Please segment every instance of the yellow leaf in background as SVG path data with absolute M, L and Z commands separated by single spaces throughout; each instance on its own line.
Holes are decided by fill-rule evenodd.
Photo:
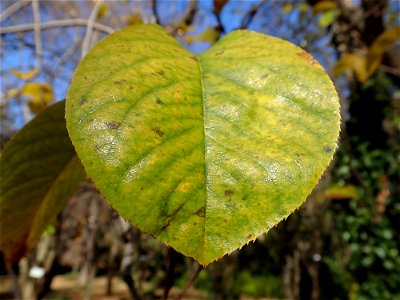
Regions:
M 24 80 L 28 80 L 30 79 L 38 73 L 38 70 L 35 68 L 32 69 L 26 72 L 19 71 L 15 69 L 11 69 L 10 72 L 15 76 L 20 79 Z
M 109 10 L 108 7 L 107 3 L 102 3 L 99 9 L 97 16 L 100 18 L 106 16 Z M 95 5 L 98 1 L 99 0 L 97 0 L 92 0 Z
M 386 29 L 382 34 L 378 36 L 369 49 L 367 54 L 363 55 L 350 53 L 346 54 L 338 61 L 333 69 L 333 76 L 336 77 L 341 74 L 351 70 L 355 73 L 358 81 L 364 82 L 377 70 L 381 63 L 383 58 L 384 53 L 400 39 L 400 26 L 396 26 L 391 28 Z
M 297 5 L 297 8 L 300 12 L 304 13 L 308 11 L 310 7 L 308 4 L 304 3 Z
M 400 26 L 396 26 L 387 29 L 381 34 L 378 36 L 371 46 L 368 52 L 366 60 L 366 65 L 369 75 L 372 75 L 380 65 L 384 54 L 391 46 L 395 44 L 396 41 L 400 39 Z
M 331 10 L 330 10 L 323 12 L 318 21 L 319 26 L 322 27 L 327 27 L 331 25 L 340 13 L 338 10 L 334 9 L 333 9 Z
M 108 10 L 108 5 L 105 3 L 103 3 L 100 8 L 98 12 L 98 16 L 99 18 L 103 17 L 107 15 L 109 8 Z
M 368 79 L 368 74 L 366 66 L 366 56 L 359 54 L 347 53 L 337 62 L 333 69 L 333 76 L 336 77 L 348 71 L 353 71 L 358 81 L 363 82 Z
M 28 98 L 28 105 L 32 112 L 37 115 L 41 113 L 47 106 L 50 103 L 54 101 L 54 93 L 52 88 L 50 84 L 46 83 L 26 83 L 22 88 L 21 94 Z
M 313 6 L 313 12 L 316 14 L 321 12 L 325 12 L 326 11 L 335 9 L 337 6 L 336 1 L 321 1 L 317 3 Z
M 10 88 L 9 91 L 8 89 L 6 93 L 7 97 L 8 98 L 12 98 L 16 96 L 20 93 L 20 89 L 18 88 Z
M 353 185 L 343 185 L 345 186 L 338 185 L 334 185 L 325 190 L 323 197 L 326 199 L 334 200 L 349 199 L 358 199 L 359 197 L 358 191 L 356 187 Z
M 220 30 L 216 29 L 218 28 L 211 27 L 207 29 L 203 31 L 203 32 L 196 36 L 186 36 L 185 39 L 186 43 L 190 44 L 192 43 L 201 41 L 213 44 L 217 41 L 220 35 Z
M 293 5 L 291 3 L 287 3 L 283 5 L 282 10 L 284 13 L 290 13 L 293 9 Z
M 139 25 L 144 24 L 143 20 L 139 14 L 135 12 L 136 13 L 132 13 L 134 14 L 128 16 L 126 21 L 128 25 Z

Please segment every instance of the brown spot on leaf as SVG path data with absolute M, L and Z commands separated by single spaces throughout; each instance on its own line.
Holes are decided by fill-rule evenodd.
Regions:
M 117 129 L 119 128 L 121 124 L 118 122 L 113 121 L 111 122 L 106 122 L 105 125 L 110 129 Z
M 329 146 L 325 146 L 324 149 L 325 152 L 328 153 L 332 152 L 332 148 Z
M 242 200 L 247 200 L 248 199 L 248 195 L 246 194 L 245 193 L 242 197 Z
M 233 190 L 225 190 L 224 195 L 228 197 L 232 195 L 234 192 Z
M 80 106 L 81 105 L 85 105 L 83 104 L 87 103 L 87 99 L 86 96 L 82 96 L 79 101 Z
M 248 240 L 251 240 L 253 237 L 250 233 L 247 237 Z
M 224 52 L 224 50 L 222 50 L 216 53 L 217 57 L 218 55 L 222 55 Z
M 116 80 L 118 81 L 113 81 L 114 84 L 121 84 L 127 81 L 128 80 Z
M 163 105 L 165 103 L 158 97 L 156 97 L 156 103 L 160 105 Z
M 163 137 L 164 133 L 159 127 L 156 127 L 151 130 L 156 133 L 158 136 Z
M 161 70 L 156 73 L 162 76 L 164 76 L 164 74 L 165 74 L 163 70 Z
M 198 60 L 196 56 L 191 56 L 190 58 L 193 60 L 197 62 Z
M 268 77 L 270 75 L 268 74 L 263 74 L 260 78 L 260 79 L 264 79 Z
M 198 211 L 197 210 L 194 214 L 200 217 L 205 217 L 205 206 L 201 207 Z

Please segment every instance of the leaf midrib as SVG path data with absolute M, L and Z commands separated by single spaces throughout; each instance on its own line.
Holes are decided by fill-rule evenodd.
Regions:
M 204 186 L 205 192 L 204 218 L 204 222 L 202 242 L 202 260 L 204 263 L 205 257 L 205 247 L 206 225 L 207 216 L 208 192 L 208 178 L 206 154 L 207 147 L 206 140 L 206 130 L 205 123 L 206 115 L 204 91 L 203 70 L 202 68 L 200 56 L 197 56 L 199 68 L 200 81 L 201 91 L 202 109 L 203 127 L 203 137 L 204 147 L 203 151 L 204 155 L 204 178 L 205 182 Z

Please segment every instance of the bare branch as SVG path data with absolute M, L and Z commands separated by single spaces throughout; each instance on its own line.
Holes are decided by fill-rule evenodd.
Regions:
M 88 51 L 90 47 L 90 42 L 92 37 L 94 24 L 96 20 L 99 11 L 104 2 L 104 0 L 99 0 L 95 4 L 91 13 L 88 20 L 86 34 L 83 43 L 82 48 L 82 52 L 81 56 L 83 57 Z
M 152 18 L 154 18 L 154 23 L 159 24 L 160 24 L 159 15 L 158 17 L 157 8 L 157 0 L 150 0 L 150 5 L 152 12 Z
M 192 286 L 199 274 L 202 269 L 200 265 L 198 263 L 194 272 L 184 287 L 180 292 L 175 298 L 174 300 L 180 300 L 184 298 L 187 292 L 191 286 Z
M 263 0 L 253 6 L 247 13 L 242 20 L 240 28 L 242 29 L 246 29 L 249 26 L 257 12 L 260 7 L 268 1 L 265 0 Z
M 12 4 L 5 9 L 1 15 L 0 13 L 0 22 L 2 22 L 8 18 L 16 12 L 23 7 L 27 5 L 32 1 L 29 0 L 22 0 Z
M 36 54 L 36 67 L 38 72 L 40 71 L 42 63 L 42 51 L 41 30 L 41 22 L 39 5 L 38 0 L 32 0 L 32 6 L 34 21 L 34 35 Z
M 40 25 L 42 30 L 55 28 L 60 27 L 88 26 L 88 20 L 84 19 L 66 19 L 62 20 L 57 20 L 45 22 Z M 5 27 L 0 27 L 0 34 L 14 33 L 34 30 L 35 24 L 33 23 L 29 23 L 27 24 L 16 25 Z M 93 23 L 93 28 L 97 30 L 105 33 L 110 34 L 115 30 L 108 26 L 98 23 Z

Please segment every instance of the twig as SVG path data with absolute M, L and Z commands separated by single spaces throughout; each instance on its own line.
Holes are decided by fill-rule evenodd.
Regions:
M 88 52 L 93 31 L 94 24 L 96 20 L 98 13 L 100 9 L 103 4 L 104 0 L 100 0 L 96 2 L 90 15 L 87 24 L 87 28 L 85 37 L 83 42 L 81 55 L 82 57 Z
M 252 7 L 247 13 L 244 17 L 241 23 L 240 29 L 245 29 L 249 26 L 257 12 L 260 7 L 267 2 L 266 0 L 262 0 L 257 4 Z
M 193 284 L 199 274 L 202 269 L 202 268 L 198 263 L 195 271 L 190 278 L 185 286 L 178 295 L 177 294 L 174 300 L 179 300 L 183 298 L 186 294 L 188 290 Z
M 87 26 L 89 21 L 85 19 L 65 19 L 63 20 L 57 20 L 41 23 L 41 28 L 42 30 L 55 28 L 60 27 L 86 26 Z M 27 24 L 16 25 L 5 27 L 0 28 L 0 34 L 14 33 L 34 30 L 35 24 L 33 23 L 29 23 Z M 102 32 L 109 34 L 115 31 L 114 29 L 105 25 L 95 22 L 93 24 L 93 28 Z
M 16 12 L 23 7 L 27 5 L 32 1 L 29 0 L 21 0 L 7 7 L 0 15 L 0 22 L 2 22 L 8 18 Z
M 385 72 L 400 77 L 400 70 L 394 67 L 386 66 L 388 65 L 383 65 L 381 64 L 379 68 Z
M 150 0 L 150 4 L 154 21 L 156 24 L 160 24 L 160 21 L 157 10 L 157 0 Z
M 41 30 L 41 22 L 39 5 L 38 0 L 32 0 L 32 6 L 34 22 L 34 35 L 36 54 L 36 66 L 37 72 L 39 72 L 41 68 L 42 56 L 42 51 Z

